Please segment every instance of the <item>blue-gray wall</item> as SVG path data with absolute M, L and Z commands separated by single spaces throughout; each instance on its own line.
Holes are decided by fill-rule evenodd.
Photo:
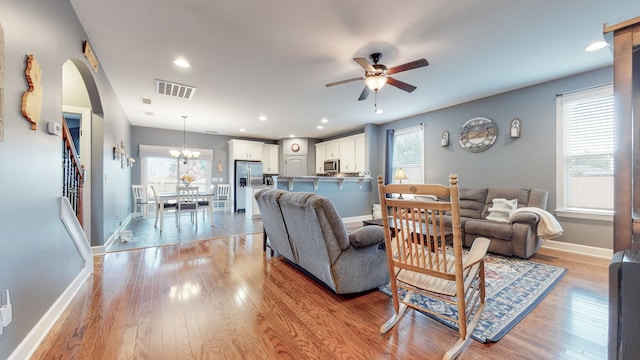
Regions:
M 26 336 L 82 269 L 83 263 L 74 244 L 60 220 L 60 198 L 62 191 L 62 138 L 46 133 L 46 124 L 51 121 L 61 122 L 62 113 L 62 66 L 67 59 L 89 66 L 82 54 L 82 42 L 88 39 L 68 0 L 2 0 L 0 4 L 0 23 L 4 30 L 4 98 L 2 102 L 5 117 L 4 141 L 0 143 L 0 182 L 3 204 L 0 208 L 0 218 L 2 233 L 0 237 L 0 291 L 10 288 L 13 307 L 13 321 L 0 336 L 0 359 L 6 359 Z M 116 215 L 124 217 L 128 214 L 130 171 L 121 169 L 110 159 L 114 136 L 129 143 L 130 127 L 112 90 L 103 69 L 97 75 L 93 75 L 102 109 L 93 123 L 92 150 L 93 170 L 93 232 L 91 239 L 93 245 L 103 244 L 113 229 Z M 43 102 L 40 124 L 34 132 L 21 113 L 21 98 L 28 85 L 24 77 L 25 56 L 29 54 L 34 54 L 42 69 Z M 99 59 L 99 49 L 94 49 Z
M 377 150 L 374 156 L 377 160 L 376 176 L 384 171 L 385 134 L 387 129 L 401 129 L 421 123 L 425 124 L 425 155 L 426 161 L 425 182 L 447 183 L 449 173 L 458 173 L 461 187 L 529 187 L 549 190 L 548 211 L 554 212 L 556 205 L 556 94 L 564 93 L 610 83 L 613 79 L 612 67 L 607 67 L 513 91 L 381 125 L 377 129 Z M 612 223 L 607 221 L 582 220 L 559 218 L 565 231 L 560 241 L 596 247 L 612 249 Z M 498 138 L 492 147 L 480 153 L 472 153 L 462 149 L 458 142 L 459 130 L 465 121 L 478 116 L 488 117 L 496 123 L 498 130 Z M 513 117 L 521 120 L 521 138 L 510 139 L 508 129 Z M 450 144 L 447 148 L 440 145 L 441 133 L 446 130 L 450 132 Z

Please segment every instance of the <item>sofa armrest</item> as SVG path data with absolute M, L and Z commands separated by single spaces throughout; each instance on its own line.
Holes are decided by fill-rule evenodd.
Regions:
M 522 211 L 524 212 L 520 212 L 513 214 L 510 218 L 510 223 L 518 223 L 535 224 L 539 222 L 540 218 L 538 215 L 532 212 L 526 212 Z
M 357 229 L 349 234 L 348 237 L 351 246 L 356 247 L 365 247 L 370 245 L 377 244 L 384 242 L 384 230 L 382 226 L 370 225 L 372 226 L 365 226 Z

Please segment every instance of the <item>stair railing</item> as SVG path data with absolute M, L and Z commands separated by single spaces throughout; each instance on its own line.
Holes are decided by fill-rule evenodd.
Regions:
M 83 226 L 83 188 L 86 174 L 84 166 L 80 164 L 79 158 L 77 154 L 76 149 L 67 124 L 63 117 L 63 133 L 62 135 L 64 143 L 63 154 L 63 196 L 67 197 L 76 215 L 81 226 Z

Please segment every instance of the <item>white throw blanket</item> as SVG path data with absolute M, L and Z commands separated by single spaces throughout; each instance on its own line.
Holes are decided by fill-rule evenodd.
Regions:
M 550 213 L 540 208 L 534 207 L 521 207 L 523 208 L 518 208 L 512 212 L 511 216 L 521 212 L 529 212 L 537 214 L 540 218 L 540 221 L 537 227 L 537 236 L 541 237 L 545 240 L 553 239 L 558 237 L 562 235 L 563 230 L 560 224 L 554 216 Z

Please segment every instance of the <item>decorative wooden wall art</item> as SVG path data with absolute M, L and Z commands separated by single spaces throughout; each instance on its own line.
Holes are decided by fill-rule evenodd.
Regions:
M 83 53 L 90 65 L 95 74 L 97 74 L 98 73 L 99 65 L 98 61 L 88 41 L 84 41 L 83 44 Z
M 29 90 L 25 91 L 22 98 L 22 114 L 32 125 L 32 130 L 36 130 L 39 121 L 42 108 L 42 88 L 40 82 L 42 74 L 42 70 L 34 55 L 28 55 L 26 61 L 27 63 L 25 73 L 27 81 L 29 85 Z

